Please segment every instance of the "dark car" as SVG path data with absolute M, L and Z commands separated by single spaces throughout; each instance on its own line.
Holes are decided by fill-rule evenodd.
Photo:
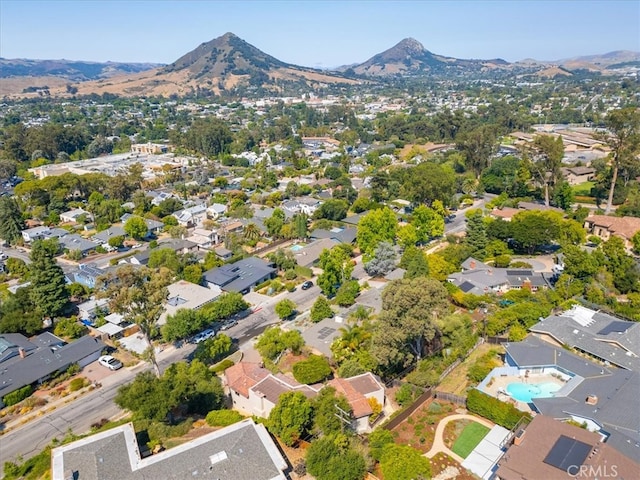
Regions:
M 302 290 L 306 290 L 311 288 L 313 286 L 313 282 L 311 281 L 306 281 L 301 285 Z

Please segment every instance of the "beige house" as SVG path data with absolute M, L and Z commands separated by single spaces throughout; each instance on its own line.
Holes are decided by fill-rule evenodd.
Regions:
M 581 166 L 574 167 L 561 168 L 562 174 L 567 181 L 570 185 L 577 185 L 593 180 L 595 177 L 595 169 L 591 167 Z
M 585 220 L 584 228 L 587 229 L 587 232 L 600 238 L 604 241 L 608 240 L 613 236 L 620 237 L 624 242 L 626 248 L 631 249 L 632 247 L 631 239 L 636 233 L 640 231 L 640 218 L 634 217 L 618 217 L 602 215 L 590 215 Z
M 321 389 L 327 385 L 335 388 L 338 394 L 344 396 L 350 404 L 353 413 L 352 426 L 357 433 L 365 433 L 370 431 L 369 418 L 374 413 L 369 399 L 373 398 L 383 408 L 385 404 L 384 386 L 372 373 L 366 373 L 346 379 L 338 378 L 330 381 L 325 385 L 307 385 L 301 384 L 289 376 L 281 374 L 272 374 L 260 364 L 256 363 L 241 362 L 225 370 L 225 383 L 230 393 L 234 408 L 246 414 L 267 418 L 277 403 L 281 394 L 293 391 L 300 392 L 308 398 L 314 398 Z

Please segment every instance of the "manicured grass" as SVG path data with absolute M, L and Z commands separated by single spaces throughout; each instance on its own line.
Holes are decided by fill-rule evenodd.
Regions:
M 461 457 L 466 458 L 487 434 L 490 429 L 482 424 L 475 422 L 473 422 L 466 426 L 456 441 L 453 446 L 452 451 Z
M 590 197 L 591 195 L 591 188 L 595 185 L 594 182 L 588 181 L 590 182 L 584 182 L 584 183 L 573 186 L 572 189 L 575 195 L 578 196 L 585 196 Z

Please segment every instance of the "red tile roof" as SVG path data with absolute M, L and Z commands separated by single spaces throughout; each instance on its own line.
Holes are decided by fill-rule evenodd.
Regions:
M 249 395 L 249 389 L 254 386 L 270 374 L 270 372 L 258 363 L 241 362 L 225 370 L 226 381 L 229 388 L 247 398 Z

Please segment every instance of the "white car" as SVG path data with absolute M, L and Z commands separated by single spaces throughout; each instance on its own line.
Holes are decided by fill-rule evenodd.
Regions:
M 99 364 L 111 370 L 117 370 L 121 368 L 122 368 L 123 364 L 117 359 L 112 356 L 108 355 L 102 355 L 98 360 Z
M 215 331 L 211 329 L 207 329 L 199 333 L 193 338 L 193 342 L 195 343 L 199 343 L 215 336 Z
M 2 251 L 0 251 L 0 260 L 4 260 L 8 259 L 8 256 Z

